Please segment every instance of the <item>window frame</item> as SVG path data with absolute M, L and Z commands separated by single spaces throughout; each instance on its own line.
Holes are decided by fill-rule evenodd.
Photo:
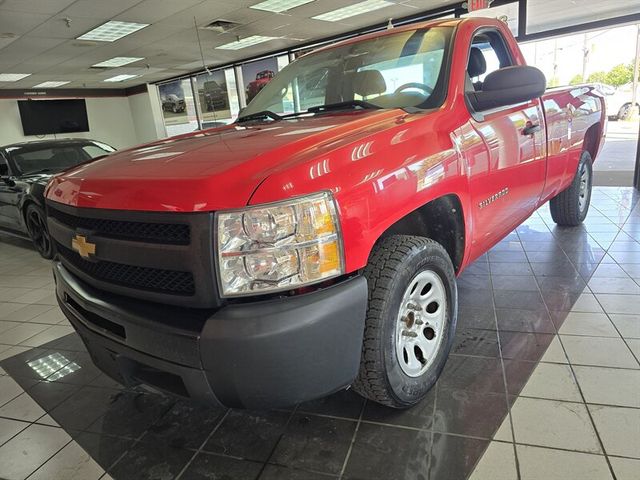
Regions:
M 521 65 L 517 61 L 503 33 L 499 28 L 491 26 L 492 27 L 482 27 L 476 30 L 472 33 L 467 52 L 467 58 L 465 71 L 465 75 L 469 78 L 467 71 L 474 39 L 479 35 L 486 34 L 495 35 L 504 48 L 504 52 L 510 64 L 506 66 L 514 66 Z M 464 93 L 465 104 L 469 113 L 474 120 L 478 122 L 482 122 L 486 121 L 485 115 L 487 111 L 476 111 L 473 107 L 469 99 L 468 92 L 465 87 Z M 511 106 L 505 106 L 489 112 L 493 113 L 512 108 Z M 501 68 L 506 68 L 501 65 Z

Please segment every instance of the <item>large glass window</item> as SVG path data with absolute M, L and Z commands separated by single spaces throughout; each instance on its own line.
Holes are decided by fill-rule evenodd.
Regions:
M 640 13 L 640 1 L 636 0 L 575 0 L 569 1 L 547 0 L 527 0 L 527 33 L 531 34 L 595 21 L 608 19 L 629 14 Z
M 451 37 L 451 27 L 436 27 L 385 35 L 365 41 L 348 44 L 309 54 L 293 62 L 275 77 L 255 98 L 248 106 L 243 115 L 268 110 L 277 113 L 289 113 L 305 111 L 311 107 L 354 100 L 363 100 L 382 108 L 397 108 L 415 106 L 430 108 L 442 104 L 445 94 L 444 64 Z
M 633 79 L 633 67 L 635 56 L 635 42 L 628 40 L 636 37 L 638 28 L 634 25 L 580 33 L 520 44 L 521 49 L 528 64 L 535 66 L 544 72 L 549 86 L 554 86 L 585 83 L 599 83 L 610 95 L 612 91 L 607 86 L 613 88 L 632 83 Z

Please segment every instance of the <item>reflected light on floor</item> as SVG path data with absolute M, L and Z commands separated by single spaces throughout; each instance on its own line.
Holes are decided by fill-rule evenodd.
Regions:
M 28 362 L 28 364 L 40 377 L 49 381 L 55 381 L 82 368 L 77 363 L 72 362 L 59 352 Z

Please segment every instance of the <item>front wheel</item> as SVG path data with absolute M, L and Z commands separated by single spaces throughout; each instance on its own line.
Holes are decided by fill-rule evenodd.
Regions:
M 593 178 L 592 159 L 588 151 L 584 151 L 581 156 L 575 176 L 570 186 L 550 200 L 550 210 L 553 221 L 560 226 L 576 226 L 583 222 L 587 215 L 590 204 Z
M 457 290 L 454 270 L 451 260 L 443 247 L 435 241 L 420 237 L 399 235 L 384 239 L 375 247 L 364 273 L 368 281 L 368 306 L 360 370 L 353 387 L 361 395 L 378 403 L 396 408 L 411 407 L 423 399 L 439 377 L 450 351 L 455 331 L 457 316 Z
M 25 217 L 27 229 L 31 239 L 36 249 L 41 256 L 46 259 L 50 259 L 53 258 L 55 251 L 46 224 L 46 220 L 44 212 L 41 208 L 34 204 L 29 204 L 25 212 Z

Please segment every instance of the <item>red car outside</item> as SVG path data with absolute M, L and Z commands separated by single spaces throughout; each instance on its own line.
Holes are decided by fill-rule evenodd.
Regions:
M 458 311 L 456 276 L 548 201 L 556 223 L 576 226 L 588 215 L 593 163 L 601 149 L 606 117 L 602 95 L 589 86 L 546 89 L 542 72 L 527 65 L 508 27 L 499 20 L 472 18 L 429 22 L 366 35 L 313 52 L 291 63 L 266 85 L 233 125 L 162 140 L 118 153 L 55 177 L 48 186 L 48 226 L 60 254 L 54 266 L 59 303 L 101 369 L 125 384 L 141 383 L 212 404 L 251 408 L 282 406 L 316 398 L 350 386 L 369 399 L 397 408 L 413 406 L 425 396 L 443 369 L 454 337 Z

